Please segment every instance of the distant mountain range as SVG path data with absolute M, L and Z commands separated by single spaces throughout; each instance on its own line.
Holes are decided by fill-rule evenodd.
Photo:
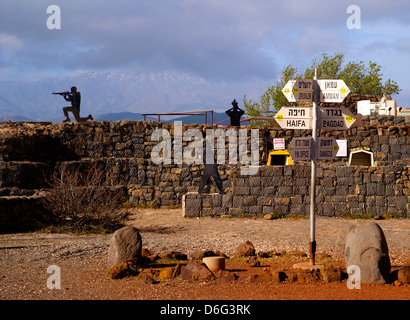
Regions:
M 94 119 L 96 121 L 112 121 L 125 120 L 140 121 L 145 119 L 142 113 L 136 113 L 124 112 L 122 113 L 109 113 L 95 116 Z M 171 120 L 170 117 L 172 116 L 163 116 L 163 114 L 160 118 L 161 122 L 166 122 L 171 123 L 175 121 L 180 121 L 184 124 L 189 124 L 193 123 L 200 124 L 205 124 L 205 115 L 190 115 L 177 117 L 173 116 Z M 213 112 L 213 123 L 217 122 L 222 125 L 226 125 L 229 124 L 229 118 L 225 113 Z M 156 121 L 159 119 L 154 116 L 146 116 L 146 120 L 149 121 L 149 120 Z M 210 124 L 212 120 L 210 113 L 207 116 L 207 123 Z
M 143 121 L 144 117 L 142 113 L 122 112 L 118 113 L 107 113 L 99 115 L 94 115 L 94 121 L 113 121 L 113 122 L 122 120 L 139 121 Z M 161 116 L 161 122 L 165 122 L 172 123 L 175 121 L 180 121 L 184 124 L 205 124 L 205 115 L 188 115 L 184 116 L 177 117 L 173 116 L 171 120 L 169 116 Z M 213 123 L 217 123 L 221 125 L 229 125 L 229 117 L 224 113 L 213 112 Z M 7 121 L 34 122 L 35 120 L 22 116 L 8 116 L 0 117 L 0 121 Z M 157 121 L 159 118 L 152 116 L 146 116 L 146 121 Z M 63 121 L 64 117 L 53 119 L 52 120 L 53 123 L 58 123 Z M 210 124 L 212 120 L 210 114 L 208 114 L 207 119 L 207 123 Z M 74 121 L 73 117 L 71 121 Z
M 231 107 L 231 103 L 235 98 L 239 103 L 239 107 L 244 108 L 241 104 L 244 95 L 252 99 L 258 99 L 272 83 L 259 81 L 252 79 L 246 82 L 238 82 L 232 83 L 207 81 L 199 77 L 188 74 L 172 72 L 158 73 L 145 73 L 110 71 L 112 72 L 86 72 L 76 76 L 63 78 L 42 80 L 20 83 L 14 83 L 0 82 L 0 120 L 27 121 L 47 121 L 58 122 L 64 119 L 62 108 L 70 104 L 61 97 L 50 93 L 69 90 L 74 84 L 82 94 L 81 115 L 92 114 L 96 120 L 100 119 L 121 120 L 138 120 L 143 118 L 138 114 L 145 113 L 180 112 L 186 111 L 211 110 L 222 113 Z M 192 117 L 199 122 L 201 118 L 200 116 L 192 116 L 181 120 L 189 122 Z

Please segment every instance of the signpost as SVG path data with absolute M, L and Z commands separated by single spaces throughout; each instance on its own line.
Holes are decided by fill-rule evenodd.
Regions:
M 314 90 L 314 84 L 312 79 L 306 79 L 302 80 L 296 80 L 292 90 L 294 97 L 297 102 L 312 102 L 313 98 Z
M 293 93 L 293 87 L 296 81 L 297 80 L 289 80 L 286 84 L 282 91 L 286 97 L 289 102 L 296 102 L 296 100 Z
M 311 129 L 312 125 L 311 108 L 289 107 L 282 107 L 276 115 L 275 118 L 282 129 Z
M 356 120 L 350 110 L 346 108 L 320 108 L 319 111 L 320 122 L 318 127 L 322 130 L 346 130 L 350 128 Z
M 305 160 L 311 160 L 312 140 L 311 138 L 293 138 L 289 145 L 288 151 L 290 154 L 292 158 L 292 160 L 298 161 Z
M 337 143 L 335 138 L 331 137 L 332 138 L 318 138 L 318 152 L 317 159 L 324 160 L 331 160 L 335 158 L 337 153 L 339 149 L 339 147 Z
M 349 88 L 347 86 L 343 80 L 318 80 L 318 82 L 320 89 L 320 102 L 326 102 L 341 103 L 350 92 Z
M 313 102 L 313 108 L 287 107 L 281 108 L 275 117 L 281 128 L 288 129 L 312 129 L 312 138 L 293 138 L 289 146 L 289 151 L 294 161 L 303 160 L 311 160 L 310 215 L 310 234 L 309 257 L 311 264 L 315 264 L 316 241 L 315 240 L 315 217 L 316 195 L 316 165 L 317 159 L 334 159 L 339 149 L 339 146 L 334 138 L 317 138 L 317 129 L 326 130 L 346 130 L 350 128 L 356 120 L 348 108 L 318 108 L 318 102 L 324 102 L 341 103 L 350 92 L 343 80 L 317 80 L 317 71 L 315 68 L 315 75 L 313 79 L 295 80 L 288 81 L 282 91 L 289 102 Z

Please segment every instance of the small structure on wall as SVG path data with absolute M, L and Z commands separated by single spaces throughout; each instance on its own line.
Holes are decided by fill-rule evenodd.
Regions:
M 368 166 L 373 167 L 374 165 L 373 152 L 366 150 L 362 149 L 358 149 L 350 152 L 349 161 L 349 165 L 354 166 Z
M 268 158 L 267 164 L 268 166 L 281 165 L 279 166 L 286 165 L 293 165 L 292 157 L 291 156 L 287 150 L 277 150 L 269 153 Z

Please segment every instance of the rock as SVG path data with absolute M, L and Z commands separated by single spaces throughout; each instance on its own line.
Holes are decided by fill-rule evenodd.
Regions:
M 320 280 L 320 271 L 316 270 L 299 270 L 301 271 L 297 271 L 296 275 L 298 284 L 299 283 L 309 283 L 314 282 Z
M 189 261 L 185 266 L 181 268 L 181 277 L 183 280 L 206 281 L 214 279 L 214 276 L 212 272 L 205 267 L 205 265 L 195 262 Z
M 149 250 L 145 248 L 142 248 L 142 252 L 141 253 L 142 257 L 145 261 L 145 262 L 149 263 L 154 262 L 159 259 L 160 259 L 159 255 L 155 253 L 153 253 Z
M 247 279 L 249 282 L 254 283 L 266 283 L 273 282 L 273 278 L 271 274 L 266 272 L 265 273 L 259 274 L 253 274 L 248 276 Z
M 205 257 L 214 256 L 219 256 L 214 251 L 210 250 L 203 251 L 199 250 L 192 253 L 191 258 L 195 260 L 201 260 Z
M 135 261 L 122 261 L 122 262 L 110 268 L 107 273 L 107 277 L 113 279 L 121 279 L 125 277 L 127 277 L 134 276 L 138 274 L 137 268 L 134 262 Z
M 261 258 L 270 258 L 272 255 L 272 253 L 270 252 L 259 252 L 257 255 Z
M 260 266 L 260 262 L 257 258 L 256 256 L 253 256 L 249 257 L 246 261 L 246 263 L 251 267 L 258 267 Z
M 402 266 L 398 271 L 397 280 L 404 283 L 410 283 L 410 266 Z
M 390 269 L 390 262 L 387 243 L 383 232 L 379 225 L 374 222 L 369 222 L 359 226 L 355 226 L 351 228 L 346 237 L 345 258 L 347 268 L 351 265 L 357 265 L 360 269 L 360 280 L 362 283 L 373 284 L 384 284 L 389 281 Z
M 181 260 L 185 261 L 189 259 L 188 258 L 187 255 L 181 252 L 177 251 L 172 251 L 168 252 L 165 253 L 161 254 L 160 253 L 160 258 L 163 259 L 168 259 Z
M 231 282 L 236 281 L 239 277 L 236 273 L 226 270 L 219 270 L 218 274 L 219 276 L 219 280 L 223 281 L 224 282 Z
M 179 263 L 177 266 L 173 267 L 167 267 L 161 270 L 158 275 L 157 279 L 160 280 L 169 280 L 177 277 L 180 273 L 181 269 L 181 265 Z
M 152 269 L 145 269 L 138 275 L 137 279 L 147 284 L 154 284 L 158 283 L 158 281 L 154 279 L 158 276 L 157 275 L 153 273 Z
M 255 249 L 253 245 L 250 241 L 246 241 L 237 247 L 235 255 L 235 257 L 246 256 L 254 256 L 255 254 Z
M 265 214 L 263 218 L 266 220 L 272 220 L 273 219 L 272 214 L 266 214 L 266 216 Z
M 142 251 L 142 239 L 140 234 L 137 229 L 131 226 L 127 226 L 122 228 L 115 231 L 111 239 L 108 254 L 108 261 L 107 263 L 110 268 L 124 261 L 133 261 L 137 265 L 142 263 L 141 249 Z
M 341 281 L 342 276 L 342 272 L 341 267 L 328 265 L 330 266 L 325 266 L 321 271 L 323 278 L 323 279 L 325 283 L 332 282 Z
M 271 272 L 272 280 L 272 282 L 277 283 L 285 281 L 287 277 L 285 272 L 283 271 L 275 270 Z

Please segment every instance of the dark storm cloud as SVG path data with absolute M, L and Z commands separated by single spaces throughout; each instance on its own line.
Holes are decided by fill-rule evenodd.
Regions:
M 373 25 L 388 26 L 393 23 L 403 29 L 403 37 L 397 43 L 405 43 L 408 38 L 409 0 L 380 1 L 360 0 L 354 2 L 361 7 L 363 30 L 355 33 L 346 29 L 347 9 L 352 1 L 292 0 L 173 0 L 136 0 L 89 0 L 55 1 L 43 0 L 1 0 L 0 5 L 0 67 L 4 70 L 50 70 L 63 69 L 68 71 L 97 69 L 132 68 L 148 71 L 175 70 L 190 72 L 212 79 L 246 79 L 250 77 L 276 78 L 285 64 L 305 65 L 322 52 L 348 51 L 353 42 L 358 53 L 362 43 L 355 43 L 355 39 L 372 32 Z M 48 30 L 46 26 L 48 15 L 45 10 L 51 3 L 61 7 L 61 30 Z
M 18 1 L 19 5 L 14 2 L 7 1 L 2 4 L 5 19 L 0 24 L 2 33 L 16 37 L 24 45 L 13 53 L 14 61 L 21 64 L 30 63 L 40 67 L 49 66 L 70 68 L 108 68 L 132 65 L 148 69 L 162 67 L 192 72 L 215 78 L 246 77 L 257 75 L 261 77 L 269 77 L 273 75 L 272 61 L 258 50 L 265 35 L 263 18 L 259 10 L 245 9 L 252 2 L 241 2 L 239 6 L 235 1 L 96 1 L 53 1 L 61 7 L 62 23 L 61 30 L 48 30 L 46 26 L 48 1 Z

